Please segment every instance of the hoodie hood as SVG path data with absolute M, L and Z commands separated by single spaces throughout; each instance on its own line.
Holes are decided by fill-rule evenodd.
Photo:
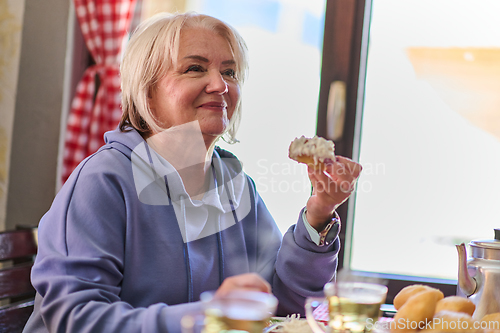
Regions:
M 157 141 L 154 148 L 143 139 L 137 131 L 133 129 L 127 132 L 117 130 L 105 133 L 105 140 L 107 144 L 125 154 L 131 160 L 134 184 L 139 200 L 144 204 L 173 206 L 184 242 L 188 242 L 205 237 L 223 230 L 242 220 L 249 213 L 251 208 L 249 187 L 240 162 L 234 155 L 218 147 L 213 151 L 209 172 L 209 188 L 203 195 L 202 200 L 193 200 L 188 194 L 178 170 L 172 165 L 176 164 L 187 171 L 193 166 L 184 162 L 190 158 L 185 156 L 194 148 L 180 150 L 182 163 L 178 163 L 179 159 L 168 148 L 179 137 L 178 133 L 170 140 L 163 138 L 160 148 Z M 191 163 L 202 163 L 204 162 L 191 159 Z M 170 160 L 174 159 L 173 163 L 166 159 L 166 154 Z

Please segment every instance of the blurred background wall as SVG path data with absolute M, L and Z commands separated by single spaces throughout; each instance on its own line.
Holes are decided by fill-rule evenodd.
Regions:
M 1 89 L 0 112 L 2 119 L 0 123 L 0 229 L 9 229 L 17 225 L 36 225 L 53 200 L 55 192 L 58 147 L 63 103 L 66 57 L 67 52 L 70 0 L 0 0 L 0 85 Z
M 21 50 L 21 35 L 23 19 L 24 5 L 24 1 L 20 0 L 0 0 L 0 119 L 3 119 L 0 123 L 0 229 L 5 228 L 6 208 L 11 145 L 15 106 L 15 99 L 17 87 L 19 63 Z

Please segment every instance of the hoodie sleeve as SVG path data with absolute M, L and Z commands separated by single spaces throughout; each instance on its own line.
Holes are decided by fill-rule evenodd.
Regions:
M 87 166 L 73 174 L 56 198 L 51 208 L 42 219 L 39 226 L 39 251 L 32 272 L 32 282 L 37 292 L 35 310 L 26 327 L 24 332 L 106 332 L 151 333 L 173 331 L 180 331 L 180 318 L 184 314 L 201 310 L 200 302 L 170 306 L 163 303 L 154 304 L 147 307 L 134 307 L 120 299 L 123 273 L 126 230 L 125 225 L 125 214 L 129 213 L 125 204 L 125 194 L 120 187 L 119 172 L 110 173 L 102 172 L 93 172 L 92 166 Z M 121 165 L 115 161 L 112 167 L 119 170 Z
M 279 229 L 263 201 L 256 190 L 255 185 L 250 178 L 256 201 L 257 218 L 259 227 L 258 235 L 259 240 L 258 245 L 259 251 L 257 272 L 269 281 L 272 285 L 273 293 L 279 300 L 277 315 L 282 316 L 298 313 L 304 315 L 305 297 L 322 297 L 324 284 L 335 279 L 336 275 L 338 254 L 340 247 L 338 236 L 340 229 L 339 223 L 334 224 L 326 236 L 328 243 L 322 246 L 316 244 L 311 237 L 306 227 L 303 219 L 305 207 L 300 211 L 297 223 L 291 226 L 280 241 Z
M 334 239 L 329 244 L 322 246 L 317 245 L 312 239 L 304 223 L 302 211 L 301 210 L 297 224 L 291 226 L 285 234 L 283 238 L 281 247 L 278 253 L 273 280 L 273 292 L 279 299 L 278 315 L 284 316 L 293 313 L 298 313 L 304 316 L 304 305 L 306 297 L 323 297 L 323 286 L 336 278 L 337 260 L 340 244 L 338 237 L 339 229 L 338 223 L 330 230 L 327 236 L 328 239 Z

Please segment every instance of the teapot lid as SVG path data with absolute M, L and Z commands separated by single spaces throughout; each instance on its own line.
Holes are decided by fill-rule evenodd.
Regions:
M 472 257 L 476 258 L 489 259 L 500 260 L 500 229 L 494 229 L 495 234 L 495 238 L 492 240 L 472 240 L 469 244 L 472 250 Z

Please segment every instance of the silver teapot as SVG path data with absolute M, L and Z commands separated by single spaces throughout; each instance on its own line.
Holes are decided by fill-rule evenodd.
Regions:
M 476 309 L 473 315 L 473 319 L 480 320 L 484 315 L 492 313 L 500 312 L 500 229 L 495 229 L 495 239 L 491 240 L 474 240 L 469 243 L 471 251 L 471 258 L 467 259 L 466 247 L 464 243 L 456 245 L 459 257 L 458 280 L 457 294 L 462 294 L 470 299 L 476 305 Z

